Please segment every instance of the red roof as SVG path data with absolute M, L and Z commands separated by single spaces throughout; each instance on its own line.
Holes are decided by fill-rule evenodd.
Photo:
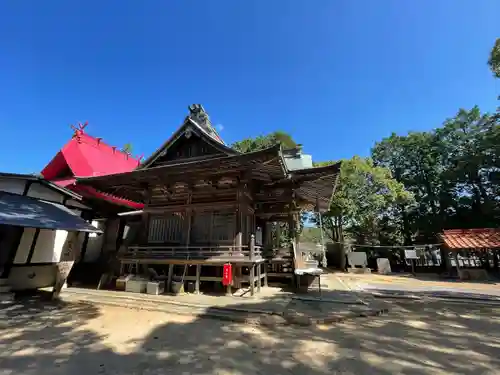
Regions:
M 104 143 L 100 138 L 93 137 L 85 133 L 82 129 L 76 131 L 72 138 L 42 171 L 41 173 L 46 179 L 51 180 L 57 178 L 64 167 L 69 166 L 72 172 L 73 176 L 84 177 L 98 176 L 116 173 L 128 172 L 136 168 L 140 165 L 140 159 L 133 158 L 132 156 Z
M 467 229 L 445 230 L 441 236 L 446 247 L 450 249 L 475 249 L 486 248 L 491 249 L 496 248 L 500 248 L 500 229 L 486 228 L 482 228 L 480 229 Z
M 127 172 L 134 170 L 140 165 L 140 158 L 135 158 L 124 152 L 103 142 L 100 138 L 93 137 L 85 133 L 86 124 L 78 127 L 74 128 L 75 132 L 72 138 L 55 156 L 45 167 L 41 173 L 44 178 L 75 191 L 78 190 L 75 184 L 75 177 L 84 177 L 99 176 Z M 142 208 L 142 204 L 129 201 L 96 191 L 86 191 L 86 195 L 90 194 L 94 197 L 130 207 L 135 209 Z

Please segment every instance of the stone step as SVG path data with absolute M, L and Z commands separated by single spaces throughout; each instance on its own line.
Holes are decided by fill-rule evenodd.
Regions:
M 8 285 L 8 279 L 6 278 L 0 278 L 0 286 Z

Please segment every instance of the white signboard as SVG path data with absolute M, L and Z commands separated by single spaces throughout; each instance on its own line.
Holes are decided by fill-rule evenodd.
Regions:
M 418 252 L 418 251 L 414 249 L 412 250 L 404 250 L 405 254 L 405 258 L 408 259 L 419 259 Z
M 367 265 L 367 256 L 365 252 L 350 252 L 347 254 L 348 258 L 348 262 L 351 267 L 361 266 L 362 267 L 366 267 Z
M 386 275 L 391 273 L 391 269 L 389 259 L 387 258 L 377 258 L 377 270 L 379 274 L 382 274 Z

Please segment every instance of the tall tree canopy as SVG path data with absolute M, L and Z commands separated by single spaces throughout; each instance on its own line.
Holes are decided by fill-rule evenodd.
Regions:
M 413 202 L 412 194 L 406 191 L 402 183 L 398 182 L 393 178 L 389 169 L 384 167 L 376 166 L 370 158 L 363 158 L 355 156 L 351 159 L 342 161 L 338 187 L 333 197 L 329 211 L 322 216 L 323 226 L 331 240 L 343 242 L 346 236 L 359 243 L 372 243 L 403 242 L 402 229 L 400 218 L 401 207 L 411 206 Z M 332 162 L 316 163 L 317 167 L 329 164 Z
M 286 149 L 293 148 L 297 146 L 296 142 L 293 139 L 288 133 L 281 131 L 276 131 L 266 135 L 260 135 L 254 138 L 249 138 L 236 142 L 231 145 L 232 148 L 240 152 L 244 153 L 261 150 L 279 143 Z
M 500 38 L 497 38 L 495 43 L 490 53 L 490 56 L 488 62 L 489 65 L 491 70 L 496 78 L 500 78 Z
M 403 217 L 405 230 L 412 235 L 412 240 L 433 241 L 436 235 L 445 228 L 487 227 L 497 226 L 500 215 L 498 197 L 499 189 L 500 145 L 500 133 L 499 122 L 489 114 L 481 113 L 477 106 L 469 110 L 460 109 L 454 117 L 445 121 L 442 126 L 431 132 L 410 133 L 405 136 L 392 135 L 376 144 L 371 153 L 376 165 L 388 168 L 396 179 L 404 185 L 406 189 L 414 195 L 416 203 L 412 209 L 405 209 Z

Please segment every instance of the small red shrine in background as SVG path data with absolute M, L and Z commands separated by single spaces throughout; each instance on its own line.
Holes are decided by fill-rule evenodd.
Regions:
M 41 173 L 44 178 L 61 186 L 69 189 L 89 199 L 95 199 L 130 209 L 143 209 L 143 203 L 138 203 L 102 192 L 88 186 L 79 185 L 76 181 L 76 177 L 85 177 L 100 176 L 119 173 L 129 172 L 137 168 L 141 162 L 141 158 L 135 158 L 129 154 L 120 150 L 116 146 L 111 146 L 103 142 L 101 138 L 93 137 L 86 133 L 85 130 L 87 123 L 76 126 L 72 126 L 74 133 L 70 141 L 66 143 L 48 164 L 44 168 Z

